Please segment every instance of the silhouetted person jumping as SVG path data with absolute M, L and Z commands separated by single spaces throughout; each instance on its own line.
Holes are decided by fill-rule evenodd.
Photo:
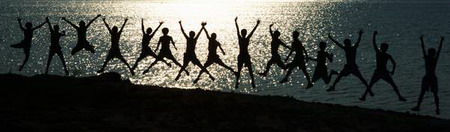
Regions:
M 420 106 L 424 96 L 425 92 L 430 91 L 433 93 L 436 106 L 436 111 L 435 109 L 436 114 L 440 114 L 439 106 L 438 87 L 438 81 L 436 76 L 435 73 L 437 62 L 439 58 L 443 43 L 444 39 L 442 35 L 439 47 L 436 54 L 436 49 L 432 48 L 428 48 L 428 55 L 425 49 L 423 38 L 423 34 L 420 38 L 421 42 L 422 51 L 424 56 L 426 73 L 424 77 L 423 77 L 420 96 L 419 96 L 417 104 L 418 105 L 411 109 L 414 111 L 420 111 Z
M 176 51 L 177 49 L 174 42 L 172 37 L 168 35 L 169 31 L 169 29 L 167 28 L 163 28 L 162 30 L 163 36 L 160 37 L 158 43 L 157 47 L 155 51 L 157 51 L 158 50 L 160 45 L 161 45 L 161 49 L 157 57 L 153 63 L 145 70 L 144 70 L 143 74 L 144 74 L 148 73 L 150 68 L 152 67 L 160 61 L 164 61 L 164 58 L 167 58 L 173 61 L 177 66 L 182 67 L 181 65 L 175 58 L 172 54 L 171 50 L 170 49 L 171 42 L 174 47 Z M 183 70 L 185 71 L 188 76 L 189 74 L 190 73 L 186 70 Z
M 53 56 L 56 54 L 58 55 L 63 65 L 66 76 L 67 75 L 69 74 L 68 70 L 66 66 L 66 62 L 65 62 L 63 54 L 61 48 L 60 43 L 60 39 L 61 37 L 66 35 L 65 31 L 59 32 L 59 27 L 58 25 L 54 25 L 53 28 L 47 16 L 46 20 L 48 24 L 51 35 L 51 42 L 49 54 L 48 58 L 47 63 L 45 74 L 48 74 L 48 70 L 52 60 Z
M 330 74 L 328 74 L 328 68 L 326 64 L 327 60 L 330 62 L 333 62 L 333 54 L 331 54 L 325 51 L 326 47 L 326 43 L 324 42 L 320 42 L 319 45 L 319 49 L 320 49 L 317 53 L 317 58 L 313 59 L 311 57 L 311 60 L 313 60 L 317 62 L 312 78 L 312 82 L 315 82 L 321 79 L 323 80 L 325 84 L 329 84 L 330 80 L 331 82 L 332 75 L 336 74 L 337 76 L 338 72 L 331 70 Z
M 202 24 L 203 27 L 202 27 L 209 41 L 208 44 L 208 51 L 209 51 L 207 60 L 203 65 L 205 69 L 215 63 L 229 70 L 234 74 L 235 72 L 232 68 L 228 66 L 222 61 L 217 53 L 217 48 L 219 48 L 223 54 L 224 56 L 225 54 L 225 53 L 220 43 L 216 40 L 217 36 L 216 33 L 212 33 L 211 36 L 208 33 L 205 27 L 206 23 Z M 202 74 L 203 73 L 207 71 L 202 69 L 199 74 L 197 78 L 197 79 L 194 80 L 194 83 L 197 83 L 199 80 Z
M 120 52 L 119 43 L 121 35 L 122 32 L 128 20 L 126 18 L 120 30 L 119 31 L 117 26 L 113 26 L 112 30 L 106 21 L 106 18 L 103 18 L 103 21 L 109 32 L 111 36 L 111 47 L 109 51 L 105 61 L 102 67 L 99 71 L 96 72 L 101 73 L 102 73 L 107 65 L 108 62 L 112 59 L 117 58 L 125 64 L 129 69 L 132 75 L 134 75 L 135 74 L 133 70 L 121 54 Z
M 307 79 L 308 83 L 306 88 L 311 88 L 313 85 L 311 81 L 310 76 L 307 71 L 306 69 L 306 65 L 305 58 L 307 62 L 308 60 L 308 58 L 306 58 L 308 55 L 306 50 L 302 43 L 298 38 L 299 37 L 299 33 L 298 31 L 294 31 L 292 35 L 293 39 L 292 46 L 292 48 L 285 60 L 287 61 L 291 55 L 295 52 L 295 55 L 293 60 L 291 63 L 287 64 L 288 70 L 286 76 L 279 82 L 282 83 L 288 82 L 288 78 L 291 74 L 293 69 L 298 67 L 299 68 L 302 70 Z
M 182 32 L 187 42 L 186 43 L 186 51 L 184 54 L 183 64 L 178 74 L 175 79 L 176 80 L 178 80 L 180 78 L 181 74 L 186 68 L 190 62 L 191 62 L 201 68 L 201 70 L 209 74 L 210 78 L 214 81 L 215 79 L 209 72 L 200 62 L 196 56 L 195 51 L 197 41 L 206 24 L 207 23 L 201 23 L 202 27 L 198 33 L 196 37 L 194 31 L 190 31 L 188 36 L 185 32 L 182 25 L 181 21 L 179 21 L 179 24 Z
M 27 62 L 29 58 L 31 46 L 33 36 L 33 32 L 37 29 L 41 28 L 46 22 L 43 23 L 35 27 L 34 28 L 31 22 L 27 22 L 25 25 L 25 27 L 24 28 L 22 24 L 22 20 L 23 19 L 19 18 L 17 19 L 21 30 L 24 32 L 24 39 L 19 43 L 11 45 L 12 48 L 21 48 L 24 50 L 25 58 L 22 64 L 19 69 L 19 71 L 23 71 L 22 70 L 24 66 Z
M 235 24 L 237 29 L 237 33 L 239 45 L 238 65 L 238 70 L 236 74 L 236 81 L 235 88 L 238 88 L 241 71 L 243 66 L 245 66 L 248 68 L 251 79 L 251 83 L 253 88 L 257 87 L 256 86 L 254 81 L 254 77 L 253 72 L 251 58 L 249 54 L 248 49 L 250 39 L 255 31 L 259 25 L 260 24 L 260 20 L 257 20 L 257 24 L 256 25 L 247 37 L 247 29 L 242 29 L 240 34 L 239 32 L 239 27 L 237 21 L 238 17 L 236 17 L 235 20 Z
M 141 29 L 143 34 L 142 43 L 141 42 L 142 46 L 141 53 L 139 57 L 136 61 L 133 67 L 132 66 L 133 71 L 137 66 L 140 61 L 149 56 L 151 56 L 155 58 L 157 58 L 157 56 L 155 52 L 151 49 L 149 45 L 151 40 L 155 34 L 161 26 L 163 23 L 164 22 L 160 22 L 159 26 L 152 32 L 152 28 L 147 28 L 145 32 L 144 21 L 142 18 L 141 23 Z M 169 66 L 172 66 L 164 60 L 161 60 Z
M 327 91 L 334 91 L 335 89 L 336 84 L 339 82 L 342 77 L 352 74 L 359 78 L 363 84 L 367 87 L 368 87 L 368 85 L 366 81 L 361 74 L 356 63 L 356 57 L 357 49 L 361 40 L 361 36 L 363 33 L 363 31 L 361 29 L 359 32 L 359 36 L 357 42 L 352 46 L 350 39 L 345 39 L 344 41 L 344 45 L 343 45 L 334 39 L 332 37 L 329 33 L 328 37 L 339 47 L 342 48 L 345 52 L 346 58 L 346 62 L 347 62 L 344 67 L 341 71 L 333 84 Z M 371 96 L 373 95 L 372 91 L 368 91 Z
M 267 76 L 268 73 L 270 69 L 271 65 L 276 64 L 281 68 L 283 69 L 287 69 L 288 68 L 283 62 L 279 54 L 278 50 L 280 45 L 285 47 L 289 49 L 292 49 L 286 45 L 281 39 L 280 41 L 279 35 L 280 37 L 280 32 L 277 30 L 273 32 L 272 29 L 273 24 L 272 23 L 269 27 L 269 31 L 272 38 L 271 45 L 271 53 L 272 57 L 270 59 L 267 64 L 266 69 L 263 73 L 259 73 L 259 75 L 263 76 Z
M 368 86 L 366 90 L 360 99 L 362 101 L 366 100 L 366 96 L 371 89 L 374 84 L 380 79 L 382 79 L 389 83 L 393 88 L 397 95 L 399 100 L 404 102 L 406 99 L 400 95 L 398 88 L 394 82 L 391 76 L 392 75 L 394 74 L 396 66 L 396 64 L 392 56 L 387 53 L 389 46 L 387 43 L 382 43 L 380 49 L 377 48 L 376 39 L 377 31 L 375 31 L 373 37 L 373 43 L 374 49 L 376 52 L 376 59 L 377 67 Z M 388 71 L 386 67 L 387 63 L 389 60 L 393 63 L 393 68 L 391 72 Z
M 88 22 L 88 24 L 87 25 L 84 21 L 80 21 L 79 24 L 79 26 L 77 26 L 71 22 L 69 21 L 64 17 L 62 19 L 68 23 L 77 30 L 78 39 L 77 42 L 76 46 L 72 49 L 71 54 L 71 55 L 75 55 L 75 54 L 83 49 L 84 49 L 91 52 L 91 53 L 95 53 L 94 46 L 89 43 L 86 37 L 87 31 L 87 30 L 92 23 L 99 17 L 101 16 L 100 14 L 95 17 L 95 18 Z

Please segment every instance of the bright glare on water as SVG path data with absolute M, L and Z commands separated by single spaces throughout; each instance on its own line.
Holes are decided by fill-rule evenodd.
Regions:
M 424 74 L 424 62 L 421 55 L 419 36 L 423 33 L 428 47 L 437 47 L 440 34 L 450 38 L 450 3 L 437 1 L 430 2 L 426 1 L 407 2 L 400 0 L 393 2 L 339 1 L 311 0 L 279 2 L 268 0 L 264 2 L 258 1 L 243 2 L 236 0 L 213 2 L 206 0 L 176 1 L 151 1 L 89 0 L 85 1 L 71 0 L 56 1 L 52 0 L 21 1 L 11 0 L 2 0 L 0 4 L 0 30 L 0 72 L 5 73 L 9 72 L 27 75 L 44 74 L 50 44 L 48 27 L 37 30 L 33 40 L 30 60 L 22 72 L 17 71 L 24 57 L 22 49 L 10 49 L 9 45 L 20 42 L 23 36 L 15 19 L 20 16 L 24 22 L 31 21 L 35 25 L 44 21 L 47 15 L 54 24 L 58 24 L 69 34 L 60 41 L 71 75 L 78 76 L 97 75 L 96 71 L 100 69 L 110 47 L 110 36 L 100 18 L 88 29 L 88 39 L 96 48 L 96 53 L 92 54 L 84 50 L 72 57 L 69 52 L 76 45 L 76 30 L 59 18 L 64 17 L 75 23 L 81 20 L 88 21 L 98 14 L 104 15 L 111 26 L 120 26 L 125 18 L 131 19 L 124 29 L 120 43 L 121 53 L 132 66 L 139 55 L 141 39 L 140 19 L 144 17 L 146 27 L 156 28 L 160 21 L 166 22 L 161 26 L 169 28 L 169 35 L 173 37 L 178 49 L 170 48 L 177 60 L 182 63 L 186 45 L 186 41 L 182 35 L 177 21 L 182 20 L 186 32 L 193 31 L 198 32 L 201 27 L 200 23 L 204 21 L 208 22 L 207 29 L 210 33 L 217 32 L 217 40 L 222 43 L 226 56 L 217 51 L 225 64 L 237 70 L 237 56 L 239 52 L 234 21 L 236 15 L 241 29 L 251 30 L 258 19 L 262 21 L 252 38 L 249 48 L 255 72 L 257 89 L 252 89 L 249 81 L 248 70 L 243 68 L 240 89 L 234 89 L 235 76 L 223 67 L 213 65 L 207 69 L 216 77 L 217 81 L 211 81 L 205 73 L 197 84 L 192 83 L 201 69 L 191 64 L 187 69 L 192 74 L 187 77 L 184 73 L 179 81 L 173 81 L 180 68 L 175 65 L 169 67 L 163 63 L 159 63 L 143 76 L 142 73 L 155 58 L 149 57 L 142 61 L 135 71 L 137 75 L 131 76 L 125 65 L 116 59 L 110 62 L 105 70 L 123 73 L 123 78 L 130 78 L 133 83 L 140 84 L 191 89 L 192 88 L 239 92 L 262 95 L 274 95 L 291 96 L 304 101 L 332 103 L 370 108 L 378 108 L 404 112 L 415 106 L 420 90 L 421 80 Z M 304 89 L 307 82 L 301 70 L 294 70 L 289 83 L 282 84 L 278 83 L 286 74 L 277 66 L 273 65 L 267 77 L 261 77 L 256 74 L 263 71 L 267 62 L 270 58 L 270 37 L 268 28 L 271 23 L 275 24 L 274 29 L 280 30 L 282 40 L 290 45 L 293 30 L 301 32 L 300 38 L 311 57 L 315 56 L 320 40 L 328 43 L 327 51 L 334 54 L 334 62 L 329 64 L 329 69 L 341 70 L 345 62 L 344 52 L 325 37 L 329 32 L 339 41 L 349 38 L 356 42 L 358 29 L 365 30 L 358 53 L 357 63 L 365 79 L 369 81 L 375 68 L 375 54 L 371 42 L 373 30 L 379 30 L 378 43 L 385 42 L 390 44 L 389 52 L 397 62 L 397 70 L 393 77 L 399 87 L 401 94 L 409 100 L 405 103 L 398 101 L 394 91 L 387 83 L 380 81 L 373 87 L 376 97 L 369 97 L 365 103 L 357 100 L 366 88 L 356 77 L 350 76 L 343 79 L 336 87 L 337 91 L 328 93 L 324 90 L 329 87 L 320 80 L 309 90 Z M 437 75 L 439 79 L 441 106 L 441 118 L 450 118 L 450 94 L 449 85 L 450 65 L 449 56 L 450 46 L 447 38 L 437 69 Z M 196 54 L 203 64 L 207 58 L 207 40 L 203 31 L 197 45 Z M 434 102 L 432 94 L 426 93 L 420 114 L 434 115 Z M 50 74 L 64 75 L 60 60 L 55 56 L 50 67 Z M 156 49 L 156 43 L 162 34 L 159 29 L 151 43 L 152 50 Z M 307 65 L 310 74 L 313 74 L 315 63 L 310 61 Z M 280 47 L 280 54 L 283 60 L 288 53 L 287 49 Z

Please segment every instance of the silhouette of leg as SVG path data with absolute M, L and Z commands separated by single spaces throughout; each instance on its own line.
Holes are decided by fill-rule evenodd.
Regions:
M 360 79 L 360 80 L 366 87 L 367 88 L 368 87 L 368 83 L 367 82 L 363 77 L 359 70 L 355 70 L 352 74 L 353 74 Z M 374 96 L 373 91 L 372 93 L 371 89 L 367 89 L 370 91 L 368 91 L 370 95 L 370 96 Z
M 338 75 L 339 73 L 333 70 L 331 70 L 329 75 L 326 77 L 324 79 L 325 84 L 329 84 L 333 75 Z
M 97 73 L 101 73 L 104 72 L 105 67 L 106 67 L 108 62 L 112 59 L 113 59 L 113 55 L 112 57 L 111 53 L 108 53 L 108 54 L 104 63 L 102 66 L 102 68 L 98 71 L 97 72 Z
M 217 61 L 216 59 L 216 63 L 221 66 L 229 70 L 234 73 L 235 72 L 234 69 L 233 69 L 225 64 L 224 63 L 222 60 L 218 59 Z
M 62 51 L 58 51 L 57 54 L 59 57 L 64 68 L 65 74 L 65 75 L 69 75 L 68 69 L 67 68 L 66 63 L 64 59 L 64 57 Z
M 239 85 L 239 81 L 241 73 L 242 68 L 244 63 L 243 63 L 242 59 L 238 58 L 238 70 L 236 74 L 235 72 L 236 76 L 236 81 L 235 88 L 237 89 Z
M 90 51 L 93 55 L 95 52 L 94 47 L 92 44 L 91 46 L 89 42 L 85 42 L 86 44 L 87 45 L 83 48 L 88 51 Z
M 27 62 L 29 58 L 30 52 L 30 48 L 24 47 L 23 49 L 25 54 L 25 58 L 22 64 L 19 69 L 19 71 L 23 71 L 22 70 L 24 66 Z
M 118 53 L 117 58 L 121 61 L 127 66 L 130 71 L 131 75 L 133 75 L 134 77 L 135 74 L 132 68 L 131 66 L 130 68 L 130 66 L 121 54 L 119 54 Z
M 321 73 L 320 68 L 319 70 L 317 66 L 313 74 L 312 79 L 312 80 L 310 81 L 315 82 L 321 78 L 323 78 L 321 75 Z
M 147 55 L 143 54 L 141 54 L 136 61 L 132 68 L 133 70 L 136 69 L 137 66 L 140 61 L 147 57 Z
M 205 69 L 213 64 L 213 60 L 212 62 L 208 57 L 208 60 L 205 62 L 204 67 Z M 196 79 L 195 79 L 193 83 L 197 83 L 199 80 L 203 72 L 205 72 L 202 68 L 198 75 Z
M 256 88 L 255 82 L 254 81 L 254 77 L 253 73 L 252 64 L 250 60 L 250 58 L 246 63 L 247 68 L 248 66 L 249 72 L 251 79 L 252 88 Z
M 436 107 L 436 111 L 435 109 L 437 115 L 441 114 L 440 113 L 439 104 L 439 100 L 438 93 L 437 92 L 433 92 L 435 103 Z
M 53 57 L 55 53 L 52 51 L 50 51 L 49 54 L 46 67 L 45 74 L 47 75 L 48 74 L 48 70 L 51 63 Z
M 271 65 L 275 63 L 272 57 L 268 62 L 265 69 L 267 69 L 262 73 L 257 73 L 261 76 L 265 76 L 263 77 L 267 76 L 268 73 L 270 69 Z
M 436 77 L 433 77 L 432 81 L 431 82 L 431 92 L 433 93 L 436 107 L 436 114 L 438 115 L 440 114 L 439 105 L 438 89 L 438 81 Z
M 171 62 L 173 62 L 180 67 L 182 67 L 182 66 L 175 58 L 172 54 L 169 54 L 165 57 L 171 60 L 173 61 Z M 189 76 L 189 72 L 185 69 L 183 69 L 188 76 Z
M 306 66 L 302 66 L 302 68 L 301 68 L 304 74 L 305 75 L 308 82 L 308 84 L 306 88 L 307 88 L 307 89 L 312 87 L 313 85 L 311 81 L 310 76 L 306 69 Z
M 418 99 L 417 105 L 413 108 L 410 110 L 415 111 L 420 111 L 420 106 L 423 100 L 423 97 L 426 91 L 428 91 L 429 87 L 430 87 L 429 83 L 427 79 L 427 77 L 424 77 L 422 81 L 421 90 L 421 92 Z
M 399 101 L 405 102 L 407 100 L 402 96 L 401 95 L 398 89 L 398 88 L 393 80 L 391 76 L 387 75 L 384 77 L 383 76 L 383 80 L 384 80 L 390 84 L 392 86 L 398 97 Z
M 288 67 L 283 63 L 281 59 L 277 59 L 275 62 L 278 66 L 284 70 L 286 70 Z
M 283 83 L 288 82 L 288 78 L 291 74 L 293 69 L 297 67 L 297 66 L 294 65 L 294 63 L 290 63 L 286 65 L 289 67 L 285 77 L 278 83 Z
M 167 66 L 171 67 L 171 64 L 166 61 L 167 60 L 162 59 L 159 61 L 161 61 L 167 65 Z M 159 57 L 154 53 L 152 53 L 149 55 L 156 59 L 157 58 Z
M 145 70 L 144 69 L 143 74 L 145 74 L 149 72 L 149 69 L 158 63 L 158 61 L 160 61 L 164 59 L 163 57 L 157 57 L 153 63 Z
M 343 77 L 347 74 L 348 74 L 346 70 L 345 71 L 345 67 L 343 71 L 342 69 L 342 71 L 338 76 L 330 88 L 326 90 L 328 92 L 336 90 L 335 89 L 335 87 L 337 84 L 341 79 Z
M 184 69 L 187 67 L 190 61 L 190 59 L 189 61 L 187 57 L 184 57 L 183 64 L 181 67 L 181 70 L 180 68 L 179 72 L 176 77 L 175 80 L 176 81 L 179 79 L 183 71 L 187 69 Z
M 196 65 L 201 68 L 201 71 L 203 71 L 207 73 L 210 77 L 210 78 L 213 82 L 215 79 L 206 68 L 207 67 L 203 66 L 197 58 L 196 58 L 192 60 L 192 62 L 195 66 Z
M 373 91 L 371 89 L 375 83 L 379 81 L 380 77 L 377 72 L 376 70 L 374 74 L 375 75 L 373 75 L 369 84 L 362 96 L 359 98 L 359 100 L 364 101 L 365 101 L 366 97 L 369 92 L 369 91 Z
M 77 46 L 74 47 L 71 52 L 71 55 L 74 55 L 83 49 L 82 47 L 77 45 Z

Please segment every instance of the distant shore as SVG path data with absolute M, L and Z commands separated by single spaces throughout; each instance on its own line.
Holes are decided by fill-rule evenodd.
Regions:
M 420 116 L 411 114 L 380 110 L 375 110 L 337 105 L 306 102 L 287 97 L 247 95 L 243 94 L 201 90 L 202 89 L 189 90 L 151 86 L 132 85 L 129 80 L 122 80 L 120 75 L 116 73 L 106 73 L 101 75 L 81 78 L 46 75 L 39 75 L 28 77 L 12 74 L 0 74 L 0 131 L 12 132 L 17 131 L 109 131 L 264 131 L 376 131 L 450 131 L 450 121 L 427 116 Z

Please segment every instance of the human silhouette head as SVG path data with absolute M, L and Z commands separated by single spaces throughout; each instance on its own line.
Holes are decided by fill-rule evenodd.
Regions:
M 246 29 L 242 29 L 241 32 L 242 37 L 245 37 L 247 34 L 247 30 Z
M 428 54 L 430 57 L 434 57 L 436 54 L 436 49 L 432 48 L 429 48 L 428 50 Z
M 326 46 L 326 43 L 324 42 L 320 42 L 319 45 L 320 50 L 323 50 L 321 51 L 325 50 Z
M 54 25 L 53 28 L 55 31 L 59 31 L 59 25 Z
M 118 28 L 119 27 L 115 26 L 112 28 L 112 32 L 114 32 L 114 33 L 118 32 Z
M 84 21 L 80 21 L 79 24 L 80 27 L 85 27 L 86 23 Z
M 351 40 L 349 39 L 345 39 L 344 41 L 344 45 L 348 47 L 352 46 L 351 45 Z
M 153 33 L 152 32 L 152 28 L 147 28 L 146 33 L 147 34 Z
M 217 36 L 216 33 L 212 33 L 211 35 L 211 39 L 215 40 Z
M 25 26 L 27 29 L 31 29 L 32 27 L 32 23 L 31 22 L 27 22 L 25 25 Z
M 189 33 L 189 37 L 192 38 L 196 37 L 195 36 L 195 32 L 194 31 L 190 31 Z
M 386 52 L 388 50 L 389 46 L 387 43 L 382 43 L 380 47 L 380 49 L 382 52 Z
M 294 31 L 292 35 L 293 35 L 293 38 L 298 38 L 299 36 L 299 32 L 298 31 Z
M 166 35 L 168 34 L 169 30 L 168 28 L 163 28 L 162 31 L 163 34 Z
M 280 32 L 277 30 L 275 31 L 274 32 L 274 37 L 278 38 L 280 36 Z

